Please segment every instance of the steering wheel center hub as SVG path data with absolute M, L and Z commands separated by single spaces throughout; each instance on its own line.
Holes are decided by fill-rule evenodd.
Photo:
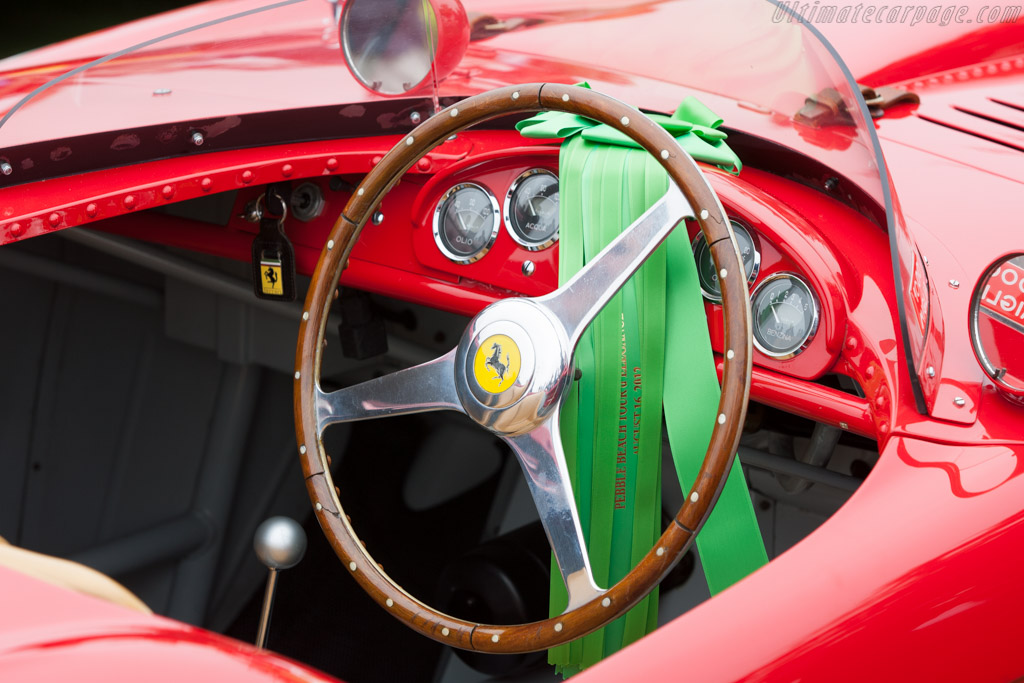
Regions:
M 460 345 L 456 384 L 466 412 L 482 425 L 499 434 L 510 434 L 528 431 L 548 416 L 564 387 L 568 364 L 568 354 L 552 323 L 537 307 L 522 300 L 509 300 L 485 310 L 470 325 Z

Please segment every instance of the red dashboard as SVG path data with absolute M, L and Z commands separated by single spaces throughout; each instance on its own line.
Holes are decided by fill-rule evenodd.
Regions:
M 874 370 L 884 361 L 895 368 L 895 320 L 876 316 L 889 307 L 862 305 L 864 300 L 893 297 L 886 233 L 872 222 L 835 199 L 796 182 L 747 166 L 738 178 L 710 167 L 705 169 L 729 216 L 749 227 L 760 250 L 760 269 L 750 287 L 755 293 L 765 281 L 780 273 L 792 273 L 808 284 L 819 307 L 816 328 L 801 351 L 790 357 L 771 357 L 755 349 L 751 398 L 873 438 L 887 431 L 889 397 Z M 97 171 L 80 177 L 70 196 L 66 190 L 50 204 L 60 208 L 46 215 L 21 217 L 18 230 L 30 233 L 103 220 L 98 229 L 247 262 L 258 225 L 246 219 L 246 209 L 271 182 L 313 183 L 324 197 L 320 215 L 305 221 L 289 216 L 285 228 L 294 246 L 298 273 L 311 274 L 331 228 L 363 176 L 397 140 L 392 136 L 359 140 L 339 140 L 204 154 L 147 163 L 124 170 Z M 405 300 L 471 316 L 499 297 L 546 294 L 557 286 L 557 244 L 531 252 L 515 242 L 502 218 L 491 250 L 472 263 L 456 263 L 441 254 L 431 228 L 437 204 L 451 187 L 467 181 L 486 188 L 500 202 L 513 182 L 527 169 L 557 170 L 557 145 L 527 144 L 515 131 L 468 131 L 437 148 L 410 170 L 381 202 L 379 224 L 367 224 L 352 254 L 341 283 Z M 219 225 L 173 215 L 176 201 L 214 196 L 236 189 L 229 217 Z M 829 372 L 853 377 L 865 393 L 863 398 L 818 381 Z M 713 348 L 721 351 L 721 308 L 710 300 L 706 304 Z M 690 240 L 698 233 L 695 224 L 687 224 Z M 526 260 L 534 264 L 529 276 L 522 268 Z

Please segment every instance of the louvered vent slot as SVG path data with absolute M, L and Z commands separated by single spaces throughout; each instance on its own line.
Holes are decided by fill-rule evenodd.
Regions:
M 1020 151 L 1024 151 L 1024 104 L 1018 104 L 1004 99 L 980 98 L 968 104 L 956 105 L 940 111 L 919 112 L 920 118 L 942 126 Z

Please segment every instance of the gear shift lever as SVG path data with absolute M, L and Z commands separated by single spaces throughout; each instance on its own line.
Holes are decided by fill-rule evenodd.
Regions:
M 265 647 L 269 629 L 269 623 L 275 592 L 278 571 L 295 566 L 302 558 L 306 549 L 307 539 L 301 526 L 289 517 L 275 516 L 264 521 L 257 529 L 254 536 L 254 549 L 259 559 L 269 570 L 256 641 L 256 646 L 261 649 Z

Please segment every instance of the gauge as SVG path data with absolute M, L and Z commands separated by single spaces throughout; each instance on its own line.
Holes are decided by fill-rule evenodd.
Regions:
M 494 195 L 481 186 L 471 183 L 462 183 L 452 187 L 442 196 L 435 211 L 433 223 L 433 233 L 437 246 L 446 257 L 459 264 L 467 264 L 478 260 L 493 246 L 498 230 L 498 205 Z
M 529 170 L 519 176 L 512 184 L 506 196 L 504 204 L 504 219 L 513 240 L 530 251 L 536 251 L 552 245 L 557 241 L 559 226 L 559 190 L 557 176 L 549 171 L 537 168 Z
M 797 355 L 805 348 L 817 329 L 819 317 L 819 308 L 817 299 L 810 287 L 800 277 L 787 273 L 776 273 L 761 282 L 753 293 L 752 303 L 754 330 L 753 341 L 758 350 L 770 357 L 784 359 Z
M 703 296 L 710 301 L 721 302 L 722 298 L 720 286 L 718 280 L 718 272 L 703 233 L 699 233 L 693 241 L 692 245 L 696 262 L 699 282 Z M 748 286 L 755 281 L 760 267 L 761 255 L 755 238 L 752 234 L 743 224 L 736 220 L 730 220 L 737 243 L 747 279 Z

